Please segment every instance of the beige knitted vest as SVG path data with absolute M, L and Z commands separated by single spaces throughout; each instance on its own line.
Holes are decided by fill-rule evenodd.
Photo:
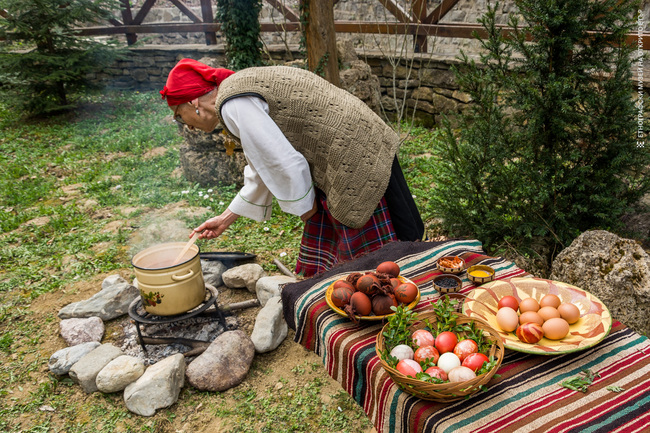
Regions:
M 328 206 L 334 218 L 349 227 L 360 228 L 368 221 L 386 190 L 389 181 L 392 163 L 399 146 L 399 137 L 381 118 L 359 99 L 309 71 L 285 66 L 247 68 L 230 76 L 220 84 L 216 104 L 218 115 L 222 125 L 221 108 L 224 103 L 234 97 L 248 95 L 259 96 L 268 103 L 270 116 L 277 124 L 288 140 L 308 161 L 314 183 L 326 194 Z

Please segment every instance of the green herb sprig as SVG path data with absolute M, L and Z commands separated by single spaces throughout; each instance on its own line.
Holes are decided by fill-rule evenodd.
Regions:
M 585 393 L 587 392 L 588 388 L 593 382 L 596 377 L 600 377 L 599 373 L 592 373 L 590 369 L 585 369 L 580 372 L 584 375 L 565 380 L 560 385 L 564 387 L 575 391 L 579 391 Z
M 458 304 L 458 300 L 452 299 L 445 295 L 445 296 L 439 298 L 436 302 L 432 302 L 432 308 L 437 318 L 435 329 L 430 329 L 436 336 L 442 332 L 446 331 L 457 332 L 465 331 L 464 326 L 456 324 L 456 320 L 459 316 L 456 312 L 456 308 Z
M 397 307 L 390 307 L 396 313 L 388 318 L 388 325 L 383 333 L 385 344 L 385 349 L 382 357 L 392 366 L 396 365 L 397 359 L 390 355 L 390 352 L 396 345 L 405 344 L 413 348 L 410 327 L 416 320 L 416 313 L 408 309 L 402 304 Z

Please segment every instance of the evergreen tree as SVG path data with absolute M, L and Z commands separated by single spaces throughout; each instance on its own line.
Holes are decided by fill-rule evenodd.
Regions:
M 120 10 L 119 2 L 112 0 L 0 0 L 0 28 L 0 81 L 5 98 L 33 114 L 40 114 L 72 107 L 71 96 L 91 85 L 86 79 L 87 75 L 113 62 L 117 54 L 114 46 L 79 36 L 75 30 L 77 26 L 107 19 L 111 16 L 111 11 Z
M 489 35 L 481 41 L 483 52 L 479 65 L 462 54 L 462 63 L 456 70 L 459 86 L 474 98 L 473 108 L 460 119 L 460 127 L 455 130 L 446 122 L 444 138 L 436 147 L 443 160 L 436 176 L 435 204 L 448 229 L 455 233 L 478 236 L 489 248 L 507 241 L 521 252 L 531 248 L 549 261 L 583 231 L 590 229 L 616 229 L 621 217 L 650 187 L 648 171 L 650 159 L 647 147 L 638 147 L 636 139 L 636 114 L 631 70 L 636 46 L 626 45 L 625 39 L 636 18 L 637 4 L 629 0 L 515 0 L 522 22 L 513 16 L 508 24 L 516 30 L 505 38 L 496 24 L 496 4 L 480 21 Z

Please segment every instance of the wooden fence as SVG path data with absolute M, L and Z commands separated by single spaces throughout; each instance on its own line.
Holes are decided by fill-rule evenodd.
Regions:
M 481 25 L 468 23 L 440 23 L 442 19 L 460 0 L 443 0 L 434 10 L 428 10 L 426 0 L 411 0 L 410 9 L 406 9 L 394 0 L 376 0 L 396 18 L 395 22 L 344 21 L 340 20 L 334 22 L 335 32 L 340 33 L 385 34 L 413 35 L 415 52 L 427 52 L 427 37 L 464 38 L 473 38 L 474 32 L 483 37 L 487 35 Z M 157 0 L 146 0 L 134 17 L 129 0 L 120 0 L 122 4 L 122 21 L 115 19 L 110 20 L 110 26 L 80 28 L 82 35 L 92 36 L 125 34 L 129 45 L 136 43 L 138 34 L 189 32 L 204 33 L 207 46 L 216 44 L 216 35 L 220 30 L 220 24 L 214 21 L 212 0 L 200 0 L 202 16 L 198 16 L 181 0 L 168 0 L 193 22 L 189 23 L 170 23 L 142 24 Z M 281 13 L 285 21 L 281 23 L 261 23 L 261 32 L 301 31 L 300 13 L 288 7 L 280 0 L 262 0 Z M 640 37 L 643 50 L 650 50 L 650 32 L 628 34 L 628 43 L 637 45 Z M 502 31 L 507 33 L 511 30 L 504 25 Z M 335 5 L 340 0 L 332 0 Z

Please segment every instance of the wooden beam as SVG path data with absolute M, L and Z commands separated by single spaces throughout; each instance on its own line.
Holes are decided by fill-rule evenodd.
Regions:
M 408 11 L 403 8 L 393 0 L 379 0 L 386 9 L 392 14 L 396 17 L 399 22 L 406 23 L 413 22 L 414 20 L 409 11 Z
M 204 21 L 203 20 L 189 9 L 187 5 L 186 5 L 180 0 L 170 0 L 172 4 L 179 8 L 180 11 L 184 14 L 191 20 L 196 23 L 200 23 Z
M 423 23 L 427 16 L 427 5 L 425 0 L 412 0 L 412 11 L 413 15 L 418 23 Z M 423 52 L 427 52 L 427 37 L 419 35 L 414 38 L 414 51 L 417 53 Z
M 460 0 L 442 0 L 441 4 L 430 13 L 423 22 L 427 24 L 437 24 L 456 4 Z
M 212 23 L 214 20 L 214 16 L 213 14 L 211 0 L 201 0 L 201 6 L 203 21 L 205 23 Z M 216 32 L 206 32 L 205 35 L 206 45 L 216 45 Z
M 480 24 L 447 23 L 443 24 L 422 24 L 371 22 L 339 21 L 335 23 L 335 31 L 342 33 L 395 34 L 424 35 L 441 37 L 472 38 L 475 31 L 481 37 L 488 36 Z M 221 28 L 220 23 L 163 23 L 152 25 L 133 25 L 98 27 L 90 27 L 78 28 L 79 34 L 87 36 L 94 36 L 133 33 L 152 34 L 157 33 L 190 32 L 202 33 L 208 31 L 219 32 Z M 295 22 L 281 24 L 261 23 L 261 32 L 300 31 L 300 24 Z M 643 32 L 642 37 L 642 48 L 650 51 L 650 32 Z M 626 43 L 636 46 L 639 37 L 635 31 L 627 36 Z M 505 35 L 511 33 L 512 29 L 501 25 L 502 31 Z
M 130 0 L 120 0 L 122 7 L 121 11 L 123 20 L 125 26 L 130 26 L 133 22 L 132 14 L 130 7 Z M 130 33 L 126 32 L 126 37 L 128 45 L 134 45 L 137 41 L 137 35 L 135 31 Z
M 281 0 L 266 0 L 266 2 L 281 13 L 285 19 L 291 22 L 299 22 L 300 18 L 298 14 L 293 10 L 285 5 Z
M 109 21 L 112 25 L 117 26 L 123 26 L 124 24 L 118 20 L 114 18 L 110 18 Z
M 156 0 L 145 0 L 145 2 L 140 9 L 136 15 L 132 22 L 134 24 L 142 24 L 142 23 L 154 4 L 155 4 Z

